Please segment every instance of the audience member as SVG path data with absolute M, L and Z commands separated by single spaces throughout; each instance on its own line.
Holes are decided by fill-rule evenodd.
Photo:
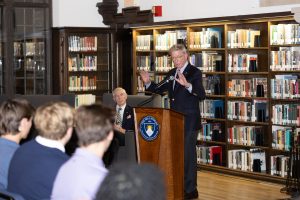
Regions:
M 114 113 L 112 109 L 103 106 L 99 104 L 95 104 L 93 105 L 87 105 L 79 107 L 76 111 L 75 116 L 75 129 L 78 137 L 79 145 L 72 157 L 61 167 L 55 180 L 53 189 L 51 199 L 56 200 L 88 200 L 95 199 L 96 193 L 100 185 L 107 173 L 107 171 L 102 160 L 103 155 L 109 146 L 113 137 L 113 127 Z
M 133 131 L 134 129 L 134 119 L 133 108 L 127 104 L 127 95 L 126 90 L 120 87 L 118 87 L 113 90 L 112 95 L 113 93 L 113 99 L 116 104 L 116 113 L 114 127 L 114 137 L 107 151 L 104 156 L 103 160 L 104 160 L 106 166 L 110 166 L 116 160 L 119 149 L 119 146 L 124 146 L 125 144 L 125 135 L 124 135 L 126 131 Z
M 72 134 L 73 128 L 74 110 L 68 104 L 61 102 L 54 102 L 39 106 L 34 117 L 34 124 L 39 135 L 34 139 L 22 145 L 15 153 L 12 159 L 8 176 L 8 191 L 20 194 L 27 200 L 37 200 L 50 199 L 52 189 L 54 180 L 61 165 L 68 160 L 69 157 L 65 154 L 65 150 L 64 146 L 69 140 Z
M 114 125 L 115 130 L 117 130 L 122 133 L 124 133 L 129 130 L 134 130 L 134 118 L 133 109 L 131 106 L 127 105 L 127 95 L 126 91 L 122 88 L 121 87 L 117 87 L 113 92 L 113 99 L 116 103 L 116 114 L 115 127 Z
M 96 196 L 96 200 L 154 200 L 166 200 L 166 191 L 163 173 L 155 166 L 151 164 L 133 164 L 123 163 L 121 164 L 117 164 L 112 166 L 108 174 L 101 185 Z
M 0 107 L 0 189 L 6 189 L 7 187 L 8 171 L 11 160 L 15 152 L 19 147 L 20 140 L 27 138 L 29 132 L 32 125 L 32 119 L 34 112 L 34 108 L 30 105 L 28 101 L 20 99 L 14 99 L 12 100 L 8 100 L 2 103 Z

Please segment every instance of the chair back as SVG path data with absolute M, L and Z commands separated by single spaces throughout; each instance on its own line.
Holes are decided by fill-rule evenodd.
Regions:
M 137 161 L 137 153 L 136 148 L 135 133 L 132 131 L 127 131 L 125 134 L 125 144 L 124 146 L 120 146 L 118 151 L 116 160 L 113 161 L 115 162 L 131 162 L 136 163 Z
M 154 94 L 152 95 L 128 95 L 127 98 L 127 104 L 132 107 L 152 107 L 161 108 L 162 106 L 162 98 L 160 95 Z M 115 102 L 114 102 L 112 93 L 104 93 L 102 97 L 102 103 L 107 106 L 114 108 L 115 108 Z

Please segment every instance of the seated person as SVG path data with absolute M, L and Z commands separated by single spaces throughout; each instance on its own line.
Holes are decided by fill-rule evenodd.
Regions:
M 34 123 L 36 130 L 37 128 L 38 135 L 35 139 L 23 144 L 15 153 L 11 161 L 8 177 L 8 185 L 7 190 L 21 195 L 28 200 L 36 200 L 49 199 L 50 197 L 54 181 L 58 171 L 62 164 L 66 162 L 69 158 L 65 153 L 64 145 L 68 142 L 72 134 L 73 128 L 74 109 L 67 104 L 62 102 L 54 102 L 39 106 L 34 117 Z
M 14 99 L 5 101 L 1 104 L 0 111 L 0 189 L 6 189 L 7 187 L 8 171 L 11 160 L 15 152 L 19 147 L 20 140 L 27 138 L 29 132 L 32 125 L 32 118 L 34 114 L 34 108 L 30 105 L 28 101 L 19 99 Z
M 121 133 L 125 133 L 126 131 L 130 130 L 134 131 L 135 127 L 134 126 L 134 117 L 133 108 L 128 105 L 127 104 L 127 94 L 125 90 L 123 88 L 119 87 L 113 90 L 113 99 L 116 103 L 116 117 L 115 124 L 114 128 Z
M 96 200 L 108 199 L 111 200 L 166 200 L 166 188 L 164 180 L 164 176 L 162 172 L 155 166 L 151 164 L 136 164 L 122 163 L 120 164 L 116 164 L 111 167 L 108 174 L 102 183 L 97 193 Z
M 76 110 L 75 117 L 75 128 L 78 138 L 79 146 L 71 158 L 60 168 L 54 183 L 51 199 L 56 200 L 79 200 L 84 199 L 88 200 L 95 199 L 96 193 L 101 183 L 108 172 L 102 161 L 102 157 L 109 146 L 113 137 L 113 125 L 114 111 L 97 103 L 93 105 L 83 105 Z
M 114 138 L 109 148 L 105 154 L 104 159 L 104 161 L 106 165 L 107 166 L 111 165 L 114 160 L 116 159 L 119 148 L 119 146 L 124 146 L 125 144 L 125 137 L 124 135 L 126 131 L 134 131 L 135 127 L 134 126 L 134 117 L 133 108 L 128 105 L 127 104 L 127 95 L 126 91 L 122 88 L 118 87 L 113 90 L 112 95 L 113 93 L 113 99 L 116 104 L 116 112 L 114 128 Z

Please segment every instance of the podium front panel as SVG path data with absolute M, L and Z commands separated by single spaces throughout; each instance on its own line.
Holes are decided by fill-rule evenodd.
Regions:
M 184 118 L 182 114 L 168 109 L 156 108 L 135 108 L 136 142 L 137 140 L 137 153 L 139 162 L 149 162 L 155 164 L 164 172 L 167 186 L 167 199 L 183 199 L 183 189 L 184 159 Z

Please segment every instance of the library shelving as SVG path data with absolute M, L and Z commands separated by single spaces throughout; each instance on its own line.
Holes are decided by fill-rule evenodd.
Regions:
M 288 172 L 289 152 L 293 140 L 297 140 L 300 130 L 300 97 L 299 93 L 300 71 L 300 28 L 298 23 L 294 21 L 292 13 L 286 12 L 282 13 L 262 14 L 216 18 L 162 22 L 145 25 L 137 25 L 131 26 L 133 33 L 133 93 L 144 93 L 144 87 L 140 80 L 138 70 L 150 70 L 153 81 L 159 81 L 163 79 L 167 71 L 173 67 L 167 50 L 175 43 L 184 43 L 190 52 L 190 62 L 201 70 L 203 82 L 207 97 L 200 105 L 201 109 L 202 127 L 198 137 L 197 152 L 197 160 L 200 168 L 242 176 L 270 181 L 283 183 Z
M 103 93 L 111 91 L 111 86 L 113 59 L 113 40 L 114 38 L 111 30 L 107 28 L 83 28 L 65 27 L 63 28 L 55 28 L 53 32 L 54 48 L 58 52 L 53 52 L 54 58 L 54 76 L 59 75 L 59 84 L 53 85 L 54 93 L 62 94 L 69 93 L 76 93 L 76 106 L 83 104 L 87 104 L 95 102 L 97 98 L 101 97 Z
M 23 95 L 30 95 L 51 94 L 51 79 L 50 75 L 51 69 L 51 45 L 46 45 L 51 43 L 51 9 L 52 1 L 49 0 L 31 2 L 27 1 L 10 1 L 0 2 L 0 17 L 2 22 L 0 26 L 0 94 L 11 97 L 16 94 Z

